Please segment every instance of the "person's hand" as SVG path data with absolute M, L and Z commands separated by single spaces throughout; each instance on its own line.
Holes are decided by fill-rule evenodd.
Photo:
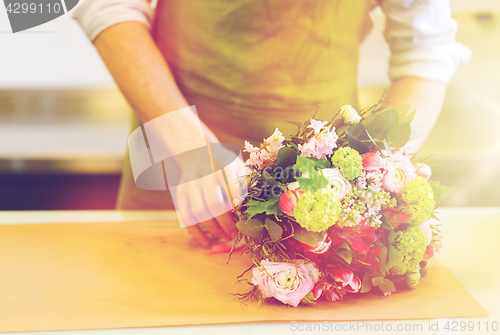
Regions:
M 187 229 L 196 241 L 207 248 L 214 237 L 229 240 L 237 237 L 238 233 L 232 213 L 232 203 L 241 201 L 242 189 L 241 184 L 236 182 L 239 177 L 246 174 L 243 161 L 239 158 L 233 159 L 235 155 L 232 151 L 222 149 L 212 153 L 212 162 L 207 161 L 207 157 L 192 157 L 179 163 L 180 169 L 180 181 L 173 196 L 181 223 L 184 225 L 188 224 Z M 233 161 L 223 169 L 229 185 L 229 190 L 224 178 L 223 171 L 216 168 L 226 165 L 228 160 Z M 213 165 L 216 171 L 211 170 Z

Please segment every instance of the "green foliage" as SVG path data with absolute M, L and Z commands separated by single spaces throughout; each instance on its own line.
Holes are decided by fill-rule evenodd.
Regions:
M 434 183 L 430 183 L 430 185 L 432 189 L 435 203 L 438 205 L 442 202 L 441 201 L 448 197 L 450 195 L 454 188 L 452 188 L 442 185 L 441 186 L 439 182 L 432 182 Z
M 308 305 L 315 305 L 317 302 L 315 297 L 314 296 L 313 292 L 311 290 L 301 301 L 301 303 Z
M 401 148 L 406 145 L 410 138 L 411 132 L 411 127 L 409 123 L 402 123 L 391 130 L 388 134 L 387 139 L 389 143 L 389 145 L 393 148 Z
M 395 148 L 401 148 L 409 141 L 412 134 L 412 128 L 410 125 L 415 115 L 415 111 L 408 114 L 409 104 L 396 109 L 390 109 L 379 113 L 373 114 L 366 118 L 363 123 L 359 123 L 351 127 L 345 134 L 350 146 L 360 153 L 368 152 L 374 144 L 380 149 L 385 147 L 384 142 L 386 139 L 388 146 Z
M 282 213 L 279 207 L 279 203 L 280 195 L 272 195 L 267 200 L 262 202 L 254 200 L 249 200 L 245 205 L 247 208 L 245 212 L 247 219 L 251 219 L 254 216 L 258 214 L 263 213 L 270 215 L 278 215 L 282 214 Z
M 400 123 L 401 124 L 406 123 L 410 124 L 413 120 L 415 115 L 416 115 L 416 110 L 411 111 L 413 112 L 408 113 L 410 108 L 410 104 L 405 104 L 407 105 L 400 106 L 400 107 L 396 109 Z
M 280 167 L 284 169 L 295 164 L 296 164 L 297 158 L 297 151 L 292 148 L 288 147 L 282 147 L 278 152 L 277 158 L 276 161 L 276 167 Z
M 318 167 L 323 167 L 325 163 L 321 162 L 326 160 L 317 160 L 309 158 L 301 157 L 299 156 L 295 165 L 294 166 L 295 169 L 301 171 L 302 174 L 307 173 L 309 176 L 309 178 L 301 177 L 296 177 L 296 179 L 299 183 L 300 187 L 306 191 L 315 192 L 320 189 L 326 187 L 328 184 L 328 180 L 320 173 L 315 169 Z
M 399 125 L 399 119 L 397 111 L 392 109 L 379 113 L 371 122 L 368 126 L 368 132 L 373 139 L 377 142 L 378 141 L 382 142 L 388 135 L 391 130 Z
M 325 232 L 315 232 L 309 231 L 294 222 L 293 223 L 294 233 L 293 238 L 302 243 L 306 244 L 312 247 L 314 247 L 316 244 L 324 239 Z
M 379 287 L 379 289 L 383 292 L 395 292 L 396 290 L 395 286 L 393 282 L 387 278 L 381 277 L 374 277 L 376 278 L 372 278 L 372 285 L 375 286 Z
M 369 273 L 369 271 L 367 271 L 364 276 L 362 280 L 362 282 L 360 292 L 362 293 L 366 293 L 370 291 L 372 287 L 372 282 L 371 277 Z
M 268 218 L 265 218 L 265 222 L 264 226 L 266 229 L 271 239 L 271 242 L 275 242 L 279 240 L 282 237 L 283 231 L 282 227 L 278 224 L 272 220 Z
M 335 254 L 344 260 L 347 264 L 351 264 L 355 258 L 355 251 L 351 249 L 348 243 L 344 241 L 335 249 L 334 254 Z
M 254 238 L 258 238 L 262 236 L 264 234 L 265 230 L 263 222 L 259 219 L 248 219 L 250 220 L 236 222 L 236 226 L 237 228 L 243 235 Z

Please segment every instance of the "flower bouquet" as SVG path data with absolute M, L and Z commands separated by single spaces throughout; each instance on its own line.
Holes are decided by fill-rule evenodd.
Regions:
M 348 293 L 365 293 L 376 289 L 387 297 L 401 285 L 414 289 L 425 272 L 425 264 L 440 249 L 441 237 L 437 225 L 430 225 L 427 221 L 434 216 L 436 205 L 450 193 L 451 189 L 428 180 L 432 172 L 427 164 L 412 162 L 415 155 L 408 152 L 406 145 L 412 135 L 411 123 L 416 111 L 409 112 L 409 105 L 396 109 L 386 109 L 380 100 L 376 105 L 358 112 L 346 104 L 330 121 L 308 120 L 305 124 L 298 123 L 298 133 L 286 139 L 278 129 L 257 148 L 245 141 L 245 150 L 251 154 L 246 164 L 252 171 L 245 177 L 248 183 L 248 192 L 244 201 L 237 206 L 234 212 L 238 219 L 237 226 L 239 233 L 236 243 L 244 242 L 243 253 L 251 255 L 254 265 L 237 278 L 252 286 L 247 293 L 239 294 L 241 299 L 254 299 L 260 302 L 277 300 L 295 307 L 301 304 L 314 304 L 319 298 L 337 302 Z M 241 278 L 250 270 L 252 275 L 251 280 Z

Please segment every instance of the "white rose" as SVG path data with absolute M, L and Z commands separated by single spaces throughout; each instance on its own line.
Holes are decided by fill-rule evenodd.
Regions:
M 333 168 L 326 168 L 321 170 L 323 174 L 327 179 L 329 183 L 327 187 L 328 187 L 334 190 L 340 202 L 345 196 L 347 196 L 351 190 L 351 185 L 348 180 L 345 179 L 339 169 Z
M 419 226 L 422 231 L 426 236 L 428 241 L 428 245 L 431 243 L 432 239 L 432 230 L 429 223 L 427 222 L 425 222 Z
M 350 124 L 354 124 L 358 123 L 361 119 L 361 118 L 358 114 L 354 108 L 349 105 L 345 105 L 341 107 L 341 112 L 340 110 L 341 115 L 346 123 Z

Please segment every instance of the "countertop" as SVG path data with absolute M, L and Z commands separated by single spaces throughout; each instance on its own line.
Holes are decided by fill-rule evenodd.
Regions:
M 449 207 L 440 209 L 438 216 L 441 220 L 441 230 L 444 236 L 442 252 L 436 255 L 437 260 L 445 267 L 449 268 L 454 275 L 479 303 L 489 312 L 490 316 L 483 318 L 447 320 L 426 320 L 384 321 L 384 326 L 391 324 L 394 332 L 398 326 L 408 329 L 397 333 L 410 334 L 455 334 L 500 333 L 500 261 L 496 258 L 500 253 L 500 208 L 476 207 L 455 208 Z M 94 223 L 145 220 L 168 220 L 176 217 L 175 212 L 163 211 L 149 212 L 123 211 L 0 211 L 0 224 L 35 224 L 81 222 Z M 48 332 L 43 334 L 87 334 L 91 335 L 104 334 L 226 334 L 294 334 L 300 332 L 295 325 L 283 323 L 259 323 L 231 325 L 174 327 L 80 331 Z M 465 321 L 469 325 L 475 325 L 474 330 L 468 330 L 455 332 L 429 330 L 429 326 L 438 323 L 442 327 L 447 321 L 459 323 Z M 369 332 L 359 328 L 355 332 L 345 324 L 344 331 L 322 331 L 326 333 L 345 334 L 369 334 Z M 481 332 L 478 331 L 478 324 L 481 324 Z M 372 322 L 373 325 L 380 322 Z

